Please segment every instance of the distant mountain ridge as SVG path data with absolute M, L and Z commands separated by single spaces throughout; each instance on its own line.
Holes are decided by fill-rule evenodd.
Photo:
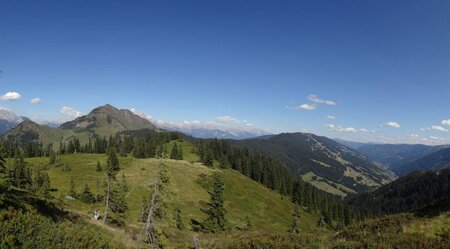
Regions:
M 393 171 L 399 174 L 404 174 L 409 173 L 402 169 L 404 165 L 409 164 L 421 158 L 431 154 L 440 150 L 444 148 L 449 147 L 444 145 L 440 146 L 431 146 L 420 144 L 367 144 L 357 148 L 357 150 L 372 160 L 378 162 L 387 166 Z
M 414 161 L 410 163 L 403 165 L 399 168 L 397 170 L 400 175 L 405 175 L 413 171 L 420 170 L 431 170 L 435 171 L 446 168 L 450 168 L 450 147 L 448 148 L 441 149 L 435 152 Z
M 210 125 L 190 123 L 186 124 L 176 124 L 164 122 L 159 122 L 155 124 L 161 128 L 168 131 L 177 131 L 198 138 L 209 138 L 232 139 L 245 139 L 257 137 L 265 135 L 272 134 L 266 130 L 255 128 L 250 128 L 234 127 L 222 125 Z
M 259 150 L 281 161 L 294 172 L 321 189 L 341 195 L 345 195 L 356 192 L 366 191 L 391 181 L 396 178 L 394 173 L 379 165 L 374 164 L 364 155 L 331 139 L 307 133 L 284 133 L 276 135 L 263 137 L 234 142 L 235 144 Z
M 89 139 L 96 135 L 107 137 L 115 134 L 120 131 L 146 129 L 158 131 L 159 129 L 152 123 L 148 120 L 141 117 L 128 110 L 124 109 L 120 110 L 110 105 L 105 105 L 93 109 L 89 114 L 67 122 L 56 128 L 46 125 L 40 125 L 30 120 L 26 120 L 15 127 L 2 136 L 2 139 L 7 141 L 16 140 L 22 143 L 30 141 L 40 142 L 44 144 L 54 143 L 55 145 L 62 141 L 63 142 L 72 138 L 77 137 L 82 144 L 87 143 Z
M 148 120 L 143 118 L 138 115 L 127 109 L 118 109 L 108 104 L 107 105 L 101 106 L 94 109 L 87 115 L 75 119 L 75 120 L 64 123 L 59 127 L 62 129 L 72 129 L 76 131 L 82 131 L 95 128 L 102 127 L 109 127 L 117 129 L 119 131 L 126 130 L 149 129 L 156 129 L 156 126 Z
M 0 135 L 4 134 L 10 130 L 15 127 L 20 123 L 26 119 L 27 118 L 17 116 L 16 114 L 6 109 L 2 108 L 0 108 Z

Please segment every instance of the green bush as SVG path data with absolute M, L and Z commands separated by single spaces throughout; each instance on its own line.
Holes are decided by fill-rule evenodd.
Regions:
M 54 221 L 34 211 L 21 211 L 10 208 L 10 209 L 0 211 L 0 248 L 31 248 L 35 249 L 60 248 L 119 248 L 109 241 L 109 237 L 106 236 L 93 227 L 83 223 L 76 223 L 68 221 Z

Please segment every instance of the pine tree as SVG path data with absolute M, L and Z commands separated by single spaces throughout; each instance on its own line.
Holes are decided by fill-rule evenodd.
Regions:
M 95 202 L 95 197 L 91 191 L 90 190 L 87 184 L 85 184 L 84 188 L 79 197 L 82 202 L 86 203 L 91 204 Z
M 75 184 L 73 178 L 71 178 L 69 188 L 68 194 L 67 195 L 74 198 L 77 198 L 77 194 L 75 188 Z
M 180 144 L 178 150 L 178 155 L 177 160 L 182 160 L 184 159 L 183 156 L 184 158 L 183 153 L 183 148 L 182 144 Z
M 213 166 L 213 159 L 211 151 L 208 148 L 205 153 L 204 159 L 203 163 L 207 166 Z
M 49 155 L 49 164 L 52 165 L 56 163 L 56 153 L 52 150 L 50 150 Z
M 115 216 L 116 222 L 119 222 L 119 225 L 122 221 L 120 220 L 123 219 L 126 211 L 128 210 L 128 205 L 126 199 L 126 193 L 121 183 L 117 183 L 112 186 L 112 187 L 110 195 L 110 209 Z
M 48 174 L 45 171 L 41 170 L 36 170 L 34 175 L 33 184 L 33 188 L 32 188 L 35 193 L 43 196 L 47 198 L 51 197 L 50 196 L 50 182 Z
M 175 142 L 172 148 L 171 155 L 170 153 L 170 158 L 173 159 L 178 160 L 178 147 L 176 143 Z
M 30 169 L 27 166 L 25 162 L 22 154 L 18 156 L 20 157 L 19 158 L 15 158 L 15 163 L 10 175 L 12 184 L 16 187 L 25 189 L 29 189 L 31 187 L 32 183 L 32 178 Z
M 219 174 L 217 172 L 213 177 L 213 189 L 210 193 L 210 203 L 208 203 L 209 208 L 204 210 L 203 210 L 208 216 L 203 224 L 205 230 L 211 232 L 223 231 L 227 229 L 228 223 L 225 216 L 226 212 L 224 205 L 224 185 Z
M 0 154 L 0 205 L 3 203 L 4 199 L 5 199 L 10 187 L 10 183 L 8 173 L 6 168 L 4 159 L 3 159 Z
M 108 215 L 109 208 L 112 191 L 111 190 L 111 181 L 115 179 L 116 174 L 119 172 L 120 168 L 119 162 L 116 154 L 115 150 L 111 148 L 108 156 L 106 168 L 107 182 L 106 196 L 105 207 L 105 211 L 103 219 L 103 222 L 106 222 Z
M 102 168 L 100 162 L 98 161 L 96 166 L 96 170 L 97 172 L 101 172 L 102 170 Z
M 127 157 L 127 149 L 126 144 L 124 139 L 122 139 L 120 145 L 120 153 L 119 153 L 121 157 Z

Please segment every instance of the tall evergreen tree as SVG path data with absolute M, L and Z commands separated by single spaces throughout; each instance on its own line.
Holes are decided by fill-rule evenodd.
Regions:
M 115 179 L 115 177 L 119 171 L 120 169 L 119 161 L 117 157 L 116 153 L 114 149 L 110 149 L 107 161 L 106 168 L 107 185 L 106 194 L 105 207 L 105 211 L 103 219 L 103 222 L 106 222 L 108 215 L 109 208 L 111 195 L 111 181 Z
M 178 153 L 178 154 L 177 160 L 181 160 L 185 159 L 182 157 L 184 157 L 183 152 L 183 148 L 182 144 L 179 144 Z
M 56 163 L 56 153 L 52 150 L 50 150 L 49 153 L 49 164 L 52 165 Z
M 179 155 L 178 154 L 178 147 L 176 143 L 174 143 L 172 147 L 172 152 L 171 150 L 170 158 L 173 159 L 178 160 Z
M 35 171 L 33 182 L 33 191 L 37 194 L 41 195 L 47 198 L 51 197 L 50 196 L 50 180 L 48 174 L 43 170 L 39 170 L 39 169 Z
M 226 212 L 224 205 L 224 184 L 221 179 L 220 175 L 217 172 L 213 177 L 213 188 L 210 194 L 210 203 L 208 203 L 209 208 L 203 210 L 207 215 L 207 217 L 203 224 L 205 230 L 211 232 L 216 232 L 226 230 L 228 224 L 227 220 L 225 216 Z
M 76 189 L 75 184 L 73 178 L 71 178 L 70 181 L 69 190 L 67 195 L 74 198 L 77 198 L 78 194 L 77 196 L 76 190 L 75 187 Z
M 10 187 L 10 183 L 8 173 L 5 164 L 5 160 L 0 156 L 0 204 L 2 204 L 8 192 Z
M 22 154 L 17 158 L 15 158 L 15 161 L 14 166 L 11 172 L 10 173 L 11 181 L 14 186 L 19 188 L 28 189 L 31 187 L 32 183 L 32 176 L 31 171 L 27 166 L 25 162 Z

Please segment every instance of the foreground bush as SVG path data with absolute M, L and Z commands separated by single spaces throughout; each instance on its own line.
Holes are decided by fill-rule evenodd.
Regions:
M 51 219 L 39 214 L 34 211 L 26 211 L 11 209 L 0 211 L 0 248 L 34 248 L 32 249 L 62 248 L 118 248 L 109 241 L 109 237 L 107 237 L 96 229 L 87 224 L 79 223 L 75 223 L 68 221 L 56 222 Z

